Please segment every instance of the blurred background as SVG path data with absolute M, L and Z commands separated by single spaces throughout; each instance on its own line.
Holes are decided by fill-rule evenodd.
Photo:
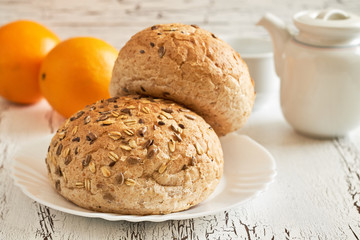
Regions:
M 210 0 L 179 0 L 175 1 L 157 0 L 137 1 L 129 0 L 5 0 L 0 0 L 0 25 L 19 19 L 26 19 L 35 20 L 47 26 L 64 39 L 75 36 L 92 36 L 100 38 L 120 49 L 123 45 L 133 34 L 146 27 L 160 23 L 180 22 L 190 24 L 196 24 L 212 32 L 221 37 L 232 37 L 267 36 L 265 30 L 254 25 L 264 13 L 269 12 L 276 14 L 287 22 L 291 24 L 293 14 L 299 11 L 309 9 L 338 8 L 360 14 L 360 0 L 240 0 L 224 0 L 220 1 Z

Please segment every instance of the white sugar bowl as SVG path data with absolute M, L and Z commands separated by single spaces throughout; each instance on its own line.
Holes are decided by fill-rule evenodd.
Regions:
M 288 30 L 283 21 L 271 14 L 267 14 L 257 23 L 269 31 L 273 41 L 276 72 L 280 79 L 280 96 L 282 112 L 291 126 L 298 132 L 315 137 L 335 137 L 344 135 L 353 129 L 359 126 L 360 122 L 360 17 L 351 13 L 336 9 L 315 11 L 303 11 L 294 15 L 293 19 L 298 31 L 294 32 Z

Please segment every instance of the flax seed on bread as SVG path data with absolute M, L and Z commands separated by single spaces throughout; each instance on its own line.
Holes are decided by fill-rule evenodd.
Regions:
M 223 155 L 219 140 L 213 129 L 197 114 L 171 101 L 131 95 L 133 96 L 117 97 L 95 103 L 78 112 L 68 119 L 59 129 L 51 141 L 46 161 L 52 185 L 63 197 L 82 207 L 95 211 L 142 215 L 153 214 L 164 214 L 184 210 L 201 202 L 211 194 L 219 182 L 223 171 Z
M 169 99 L 182 104 L 203 117 L 215 130 L 217 134 L 221 136 L 238 129 L 243 126 L 250 114 L 255 98 L 254 85 L 246 65 L 237 52 L 226 43 L 213 34 L 194 25 L 174 24 L 162 24 L 150 27 L 134 35 L 120 51 L 113 70 L 113 74 L 110 85 L 110 92 L 112 96 L 120 96 L 137 93 Z

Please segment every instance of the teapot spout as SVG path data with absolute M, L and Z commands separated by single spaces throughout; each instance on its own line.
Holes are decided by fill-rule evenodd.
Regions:
M 274 54 L 275 69 L 277 74 L 280 78 L 283 72 L 284 64 L 284 51 L 286 44 L 290 39 L 291 35 L 287 28 L 285 24 L 281 19 L 274 15 L 269 13 L 266 13 L 260 20 L 256 25 L 258 25 L 264 27 L 269 33 L 271 37 L 273 42 Z

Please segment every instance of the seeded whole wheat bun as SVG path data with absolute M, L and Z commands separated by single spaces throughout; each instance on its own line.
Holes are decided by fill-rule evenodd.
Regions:
M 137 96 L 128 96 L 100 101 L 76 113 L 63 124 L 52 139 L 46 160 L 50 179 L 54 188 L 65 198 L 82 207 L 95 211 L 142 215 L 153 214 L 164 214 L 184 210 L 201 202 L 211 194 L 219 182 L 223 171 L 223 154 L 219 140 L 213 129 L 198 115 L 168 100 L 148 98 Z
M 194 25 L 174 24 L 164 24 L 150 27 L 134 35 L 120 51 L 114 66 L 113 73 L 109 89 L 111 96 L 120 96 L 137 93 L 173 100 L 184 105 L 200 115 L 214 128 L 217 134 L 221 136 L 238 129 L 243 126 L 250 114 L 255 99 L 254 84 L 250 76 L 246 63 L 241 59 L 239 54 L 226 43 L 218 38 L 213 34 Z

